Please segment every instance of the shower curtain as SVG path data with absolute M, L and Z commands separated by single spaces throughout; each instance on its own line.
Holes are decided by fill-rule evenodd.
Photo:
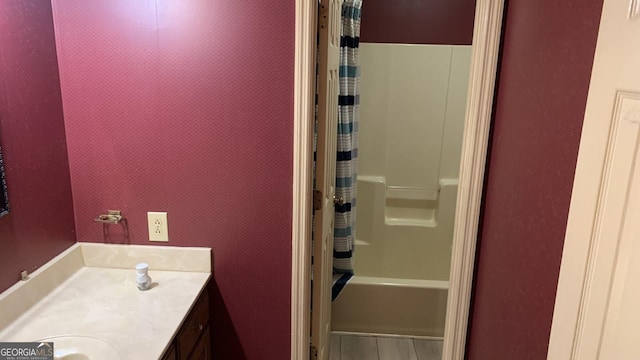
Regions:
M 335 205 L 334 248 L 334 274 L 353 275 L 353 253 L 355 242 L 356 201 L 357 179 L 359 94 L 359 77 L 360 73 L 358 52 L 359 42 L 362 0 L 344 0 L 342 7 L 342 21 L 340 49 L 338 125 L 337 145 L 336 198 L 343 199 L 343 203 Z M 348 276 L 342 276 L 344 284 L 348 280 Z

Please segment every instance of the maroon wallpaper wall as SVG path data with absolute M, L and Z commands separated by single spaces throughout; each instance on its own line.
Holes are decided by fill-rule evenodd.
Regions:
M 121 209 L 128 220 L 131 244 L 159 244 L 148 242 L 146 211 L 168 211 L 169 245 L 213 247 L 214 259 L 213 335 L 216 356 L 225 359 L 283 359 L 290 351 L 290 304 L 293 105 L 294 1 L 221 0 L 87 1 L 53 0 L 78 241 L 104 242 L 101 227 L 91 220 L 106 209 Z M 107 241 L 120 242 L 127 240 L 114 236 Z
M 469 360 L 544 360 L 546 356 L 565 231 L 579 142 L 602 4 L 602 0 L 543 1 L 509 1 L 507 9 L 492 140 L 477 263 L 477 272 L 467 355 Z
M 360 41 L 364 42 L 383 43 L 432 44 L 470 45 L 472 41 L 475 9 L 475 0 L 363 0 Z
M 22 270 L 32 271 L 43 264 L 75 242 L 75 234 L 71 190 L 63 118 L 51 6 L 50 2 L 38 0 L 2 0 L 0 4 L 0 145 L 2 146 L 11 207 L 10 214 L 0 218 L 0 293 L 18 281 Z

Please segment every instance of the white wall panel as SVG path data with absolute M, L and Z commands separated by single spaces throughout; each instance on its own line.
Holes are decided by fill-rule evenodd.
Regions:
M 361 99 L 359 169 L 360 175 L 385 177 L 389 195 L 396 197 L 417 197 L 436 199 L 439 178 L 457 178 L 460 154 L 471 50 L 471 46 L 383 44 L 362 43 L 360 50 L 362 74 L 361 81 Z

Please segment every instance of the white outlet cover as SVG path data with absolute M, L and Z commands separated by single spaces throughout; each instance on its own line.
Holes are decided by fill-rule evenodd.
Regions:
M 148 219 L 149 241 L 168 242 L 168 231 L 167 212 L 148 212 L 147 215 Z

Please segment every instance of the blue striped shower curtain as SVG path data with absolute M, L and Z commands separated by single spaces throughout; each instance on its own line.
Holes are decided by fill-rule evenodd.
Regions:
M 342 7 L 342 22 L 340 52 L 339 85 L 339 106 L 337 148 L 336 197 L 344 199 L 344 203 L 335 205 L 334 249 L 334 274 L 353 274 L 353 253 L 355 242 L 355 236 L 357 173 L 358 133 L 359 93 L 359 81 L 360 71 L 358 54 L 362 0 L 344 0 Z

